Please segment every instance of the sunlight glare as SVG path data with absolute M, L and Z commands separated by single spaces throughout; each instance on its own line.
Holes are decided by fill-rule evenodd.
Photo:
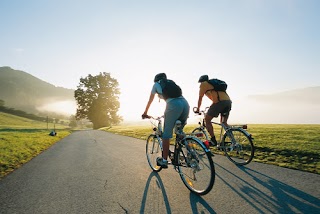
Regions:
M 71 115 L 76 113 L 76 102 L 72 100 L 67 100 L 63 101 L 59 101 L 46 104 L 39 107 L 37 109 L 40 111 L 56 112 L 65 115 Z

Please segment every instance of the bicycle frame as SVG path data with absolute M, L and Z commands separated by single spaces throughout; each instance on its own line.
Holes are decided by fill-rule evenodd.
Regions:
M 175 132 L 175 137 L 174 150 L 169 152 L 170 165 L 172 165 L 176 172 L 178 172 L 184 184 L 190 191 L 199 195 L 205 195 L 212 189 L 215 179 L 215 172 L 214 163 L 212 159 L 212 154 L 210 151 L 200 139 L 186 134 L 182 131 L 182 127 L 181 121 L 177 120 L 174 128 Z M 158 165 L 158 161 L 163 155 L 163 143 L 161 139 L 162 131 L 162 125 L 161 121 L 162 117 L 154 118 L 149 116 L 146 118 L 153 119 L 158 122 L 151 122 L 154 132 L 148 136 L 146 144 L 146 154 L 149 165 L 153 171 L 158 172 L 167 167 L 165 166 Z
M 220 126 L 220 131 L 219 138 L 221 143 L 222 139 L 222 138 L 225 132 L 227 132 L 228 129 L 233 128 L 239 128 L 243 129 L 248 136 L 253 139 L 251 134 L 250 134 L 246 131 L 245 131 L 247 128 L 247 124 L 238 124 L 227 126 L 225 124 L 212 121 L 211 122 L 212 124 Z M 204 118 L 205 118 L 207 107 L 206 110 L 203 110 L 199 112 L 199 115 L 202 115 L 203 113 L 204 117 L 203 116 L 202 121 L 198 123 L 201 126 L 197 127 L 205 133 L 205 135 L 206 139 L 209 140 L 209 137 L 206 129 L 205 122 Z M 224 120 L 224 116 L 222 115 L 221 114 L 221 118 L 222 122 Z
M 227 125 L 224 123 L 220 123 L 212 121 L 211 122 L 212 125 L 217 125 L 221 127 L 220 130 L 219 142 L 214 147 L 221 151 L 224 151 L 224 153 L 228 158 L 231 161 L 237 165 L 245 165 L 251 162 L 254 156 L 254 149 L 253 138 L 251 134 L 246 131 L 248 125 Z M 210 141 L 208 133 L 206 129 L 205 119 L 206 111 L 204 110 L 199 112 L 194 111 L 200 115 L 204 115 L 202 122 L 198 122 L 200 126 L 195 128 L 192 132 L 193 135 L 195 135 L 205 142 L 210 148 Z M 225 121 L 224 115 L 222 113 L 220 121 Z
M 169 158 L 170 158 L 172 162 L 171 162 L 174 167 L 174 169 L 176 169 L 178 161 L 179 155 L 177 151 L 179 147 L 185 144 L 186 143 L 187 135 L 181 130 L 181 122 L 179 120 L 180 124 L 180 126 L 176 123 L 175 128 L 175 132 L 176 136 L 175 139 L 174 150 L 173 151 L 169 150 Z M 151 122 L 151 123 L 154 127 L 153 128 L 154 134 L 158 140 L 160 144 L 161 153 L 163 150 L 163 145 L 161 135 L 162 137 L 162 118 L 165 116 L 163 116 L 155 118 L 154 117 L 150 117 L 158 122 L 156 123 Z M 200 141 L 199 142 L 205 149 L 206 152 L 210 152 L 210 148 L 209 150 L 205 145 L 204 142 Z M 196 140 L 198 139 L 192 136 L 188 136 L 190 138 L 194 138 L 192 139 Z M 154 148 L 154 143 L 153 145 L 153 150 Z M 172 156 L 173 154 L 173 158 Z

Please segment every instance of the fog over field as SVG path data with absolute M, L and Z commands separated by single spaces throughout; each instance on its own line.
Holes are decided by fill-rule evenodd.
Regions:
M 50 110 L 68 114 L 75 113 L 75 105 L 72 92 L 77 88 L 80 79 L 90 74 L 94 76 L 102 72 L 110 73 L 112 77 L 118 80 L 121 93 L 119 100 L 121 104 L 119 111 L 125 122 L 133 121 L 139 123 L 149 97 L 154 77 L 158 73 L 166 73 L 168 78 L 174 80 L 183 90 L 183 95 L 188 101 L 191 108 L 197 105 L 199 85 L 198 80 L 201 75 L 207 74 L 211 78 L 216 78 L 226 81 L 228 85 L 228 92 L 233 102 L 233 107 L 230 117 L 230 122 L 253 123 L 320 123 L 319 112 L 320 65 L 319 60 L 320 53 L 319 0 L 297 1 L 269 1 L 265 0 L 245 1 L 194 0 L 174 1 L 170 0 L 154 1 L 137 0 L 79 1 L 65 1 L 61 0 L 49 1 L 30 0 L 26 1 L 0 1 L 0 42 L 0 66 L 6 66 L 15 70 L 24 71 L 44 81 L 35 90 L 35 81 L 30 77 L 23 78 L 24 82 L 3 81 L 0 75 L 0 97 L 8 106 L 32 112 Z M 155 115 L 162 115 L 166 102 L 155 99 L 148 113 Z M 194 121 L 194 114 L 190 112 L 190 121 Z M 203 108 L 211 104 L 204 101 Z M 23 84 L 28 80 L 32 87 Z M 28 108 L 24 106 L 19 104 L 29 104 Z

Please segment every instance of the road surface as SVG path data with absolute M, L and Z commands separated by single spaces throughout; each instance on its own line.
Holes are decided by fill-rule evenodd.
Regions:
M 216 180 L 212 191 L 206 195 L 201 197 L 193 194 L 184 186 L 178 174 L 170 166 L 157 174 L 152 172 L 145 157 L 145 141 L 96 130 L 76 131 L 57 143 L 0 181 L 0 213 L 21 213 L 25 214 L 46 213 L 139 213 L 247 213 L 320 213 L 320 175 L 253 162 L 243 167 L 238 167 L 231 163 L 226 157 L 217 155 L 213 159 L 215 163 L 216 175 Z

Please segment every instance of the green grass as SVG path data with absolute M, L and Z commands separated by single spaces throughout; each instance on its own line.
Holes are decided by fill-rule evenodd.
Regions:
M 320 166 L 319 162 L 320 158 L 320 125 L 253 125 L 249 130 L 253 135 L 255 139 L 255 144 L 256 150 L 255 157 L 255 161 L 273 164 L 284 167 L 320 174 Z
M 249 125 L 248 131 L 253 135 L 256 149 L 254 161 L 259 162 L 276 165 L 289 168 L 320 174 L 320 166 L 319 162 L 320 156 L 320 125 Z M 71 133 L 67 126 L 56 124 L 56 128 L 58 135 L 54 137 L 48 135 L 53 128 L 53 124 L 48 124 L 49 130 L 47 130 L 47 123 L 35 121 L 0 112 L 0 179 L 51 146 L 58 141 Z M 115 126 L 111 128 L 104 128 L 103 130 L 121 135 L 125 135 L 144 140 L 152 131 L 151 125 L 147 126 Z M 190 132 L 196 127 L 188 124 L 185 128 L 185 132 Z M 216 135 L 218 136 L 218 129 L 215 127 Z
M 254 136 L 255 154 L 254 161 L 275 165 L 288 168 L 320 174 L 320 166 L 319 162 L 320 158 L 320 125 L 291 125 L 248 125 L 248 131 Z M 114 133 L 134 137 L 140 139 L 145 139 L 152 131 L 152 126 L 115 126 L 111 128 L 104 128 L 103 130 Z M 191 132 L 197 125 L 187 125 L 185 128 L 185 132 Z M 219 131 L 217 127 L 215 127 L 216 136 L 219 137 Z
M 18 168 L 23 164 L 27 162 L 40 153 L 45 150 L 58 141 L 71 133 L 71 131 L 65 126 L 60 125 L 56 125 L 56 129 L 57 135 L 53 137 L 48 135 L 53 128 L 53 124 L 49 124 L 49 130 L 46 129 L 48 123 L 36 121 L 0 112 L 0 179 L 6 175 L 14 170 Z

